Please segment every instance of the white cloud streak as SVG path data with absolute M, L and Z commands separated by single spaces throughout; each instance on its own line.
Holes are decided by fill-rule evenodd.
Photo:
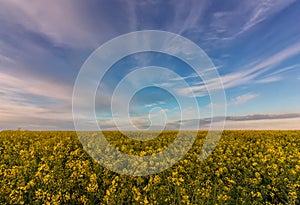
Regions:
M 72 94 L 72 87 L 65 86 L 43 81 L 35 78 L 31 78 L 23 75 L 22 79 L 8 74 L 2 73 L 0 73 L 0 81 L 1 89 L 0 89 L 2 92 L 11 91 L 6 95 L 12 95 L 14 91 L 16 94 L 29 95 L 37 95 L 45 97 L 47 97 L 60 100 L 69 100 Z
M 58 127 L 67 125 L 69 127 L 71 123 L 72 119 L 70 102 L 72 93 L 71 87 L 63 86 L 23 76 L 22 79 L 4 73 L 0 73 L 0 111 L 1 115 L 0 120 L 0 128 L 15 127 L 22 127 L 26 129 L 30 128 L 33 129 L 39 127 L 43 127 L 46 129 L 48 125 L 43 123 L 46 121 L 51 125 Z M 45 102 L 35 102 L 35 98 L 45 100 Z M 60 121 L 63 123 L 58 123 Z
M 296 1 L 292 0 L 281 0 L 275 1 L 269 0 L 265 0 L 263 1 L 250 1 L 252 2 L 245 1 L 245 4 L 250 7 L 254 5 L 253 9 L 246 22 L 241 28 L 241 29 L 236 35 L 236 36 L 241 34 L 249 30 L 253 27 L 270 17 L 276 13 L 282 10 Z
M 261 79 L 257 80 L 256 83 L 269 83 L 276 82 L 282 80 L 282 77 L 280 76 L 270 76 L 272 77 L 268 77 Z
M 30 2 L 15 0 L 2 0 L 1 3 L 0 13 L 1 17 L 12 25 L 20 25 L 30 31 L 37 33 L 43 34 L 53 41 L 52 44 L 82 48 L 94 48 L 105 39 L 110 36 L 113 32 L 110 22 L 103 21 L 101 17 L 103 12 L 101 12 L 102 7 L 99 8 L 99 17 L 97 22 L 97 26 L 92 26 L 90 21 L 95 21 L 95 19 L 90 19 L 86 12 L 85 4 L 67 0 L 65 1 L 54 0 L 50 2 L 46 1 L 32 0 Z M 103 28 L 99 33 L 99 28 Z
M 282 50 L 265 59 L 260 61 L 255 65 L 251 67 L 245 66 L 242 71 L 228 74 L 220 77 L 220 79 L 210 79 L 209 81 L 203 82 L 203 84 L 191 86 L 190 88 L 179 88 L 178 91 L 181 95 L 192 96 L 192 93 L 188 92 L 188 90 L 192 89 L 196 96 L 203 96 L 208 95 L 207 90 L 211 90 L 211 91 L 215 90 L 226 89 L 232 88 L 240 85 L 252 83 L 264 83 L 277 81 L 281 77 L 273 78 L 269 78 L 263 79 L 259 81 L 255 80 L 256 79 L 282 62 L 300 53 L 300 42 L 297 43 Z M 219 80 L 221 80 L 223 84 L 223 87 L 220 87 Z M 282 70 L 277 73 L 286 71 Z M 287 69 L 292 69 L 291 67 Z
M 293 70 L 297 68 L 300 68 L 300 64 L 296 64 L 294 65 L 288 66 L 277 70 L 269 74 L 268 76 L 271 76 L 283 73 L 288 71 Z
M 245 95 L 238 96 L 235 98 L 231 99 L 231 102 L 230 100 L 229 105 L 238 105 L 243 104 L 259 96 L 258 94 L 253 94 L 249 93 L 247 94 L 243 94 Z

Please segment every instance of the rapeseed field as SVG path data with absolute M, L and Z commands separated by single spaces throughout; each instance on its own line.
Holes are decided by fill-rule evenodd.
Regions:
M 92 158 L 83 148 L 75 132 L 69 131 L 1 131 L 0 136 L 0 204 L 300 204 L 300 131 L 224 131 L 218 144 L 212 153 L 204 160 L 200 160 L 199 156 L 207 131 L 199 131 L 192 147 L 186 155 L 172 167 L 159 173 L 147 176 L 127 176 L 118 174 L 103 167 Z M 176 138 L 176 131 L 164 131 L 155 139 L 141 142 L 130 139 L 116 131 L 106 131 L 105 136 L 109 142 L 119 150 L 128 154 L 143 156 L 159 152 L 167 147 Z

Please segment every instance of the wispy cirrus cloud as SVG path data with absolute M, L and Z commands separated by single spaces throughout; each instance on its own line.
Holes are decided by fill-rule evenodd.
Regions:
M 228 44 L 229 42 L 259 26 L 263 22 L 270 19 L 274 16 L 293 4 L 296 1 L 292 0 L 284 1 L 286 0 L 272 1 L 267 1 L 256 0 L 252 1 L 239 1 L 228 3 L 228 5 L 231 5 L 231 9 L 221 9 L 213 10 L 213 12 L 205 13 L 205 17 L 197 21 L 203 25 L 201 30 L 198 29 L 197 33 L 201 33 L 201 39 L 207 42 L 210 46 L 217 47 L 221 44 Z M 214 7 L 220 2 L 211 2 L 209 7 Z M 196 34 L 189 36 L 196 38 Z M 205 10 L 208 12 L 209 8 Z M 204 20 L 207 23 L 203 23 Z
M 147 108 L 163 105 L 161 104 L 166 104 L 164 103 L 166 102 L 160 101 L 156 103 L 145 104 L 147 105 L 143 106 Z
M 0 73 L 0 111 L 1 115 L 0 122 L 0 128 L 7 128 L 26 127 L 31 129 L 46 128 L 50 129 L 56 127 L 57 129 L 62 128 L 67 128 L 72 129 L 72 120 L 70 99 L 72 94 L 72 88 L 67 86 L 55 84 L 24 76 L 20 78 L 4 73 Z M 29 122 L 30 120 L 30 125 L 24 126 Z M 49 124 L 45 124 L 46 121 Z M 57 122 L 61 121 L 61 123 Z
M 0 13 L 2 18 L 2 22 L 9 25 L 5 25 L 10 29 L 18 30 L 21 27 L 30 32 L 46 36 L 54 45 L 71 47 L 78 49 L 96 48 L 100 44 L 118 35 L 117 33 L 128 32 L 136 29 L 136 24 L 137 18 L 130 15 L 133 13 L 130 4 L 126 2 L 113 2 L 109 4 L 103 2 L 100 4 L 96 4 L 92 2 L 64 1 L 55 0 L 50 2 L 43 2 L 36 0 L 32 0 L 30 3 L 16 0 L 2 0 L 1 3 Z M 110 14 L 111 18 L 107 18 L 107 10 L 111 10 Z M 123 23 L 119 23 L 121 19 Z
M 39 80 L 35 78 L 31 78 L 27 76 L 23 76 L 23 79 L 8 74 L 2 73 L 0 73 L 0 83 L 1 87 L 0 89 L 3 93 L 6 92 L 8 96 L 9 95 L 35 95 L 54 99 L 61 100 L 69 100 L 71 96 L 72 92 L 72 87 L 70 86 L 54 84 L 50 82 L 46 82 L 42 80 Z
M 75 4 L 73 4 L 69 1 L 59 2 L 61 1 L 52 2 L 50 3 L 37 1 L 27 2 L 22 2 L 13 0 L 11 1 L 2 1 L 0 10 L 3 15 L 4 20 L 9 21 L 13 24 L 18 24 L 29 30 L 42 33 L 51 38 L 55 42 L 61 44 L 61 43 L 66 44 L 71 41 L 78 41 L 82 38 L 86 39 L 90 39 L 90 34 L 88 34 L 88 29 L 84 29 L 84 24 L 83 20 L 79 15 L 79 8 L 77 8 Z M 76 26 L 75 22 L 79 23 Z
M 243 95 L 237 96 L 237 97 L 230 100 L 229 105 L 238 105 L 243 104 L 259 96 L 258 94 L 256 94 L 248 93 Z
M 300 42 L 297 43 L 277 52 L 269 57 L 259 61 L 251 67 L 247 66 L 247 65 L 240 71 L 223 75 L 218 79 L 211 79 L 205 82 L 201 82 L 188 88 L 179 88 L 178 92 L 183 95 L 191 96 L 190 89 L 195 93 L 195 95 L 200 97 L 208 94 L 206 90 L 214 90 L 227 89 L 235 87 L 240 85 L 252 83 L 267 83 L 276 81 L 280 80 L 280 77 L 264 77 L 266 72 L 271 70 L 278 65 L 284 61 L 300 53 Z M 286 68 L 276 71 L 272 75 L 278 74 L 287 70 L 297 68 L 296 64 L 294 68 L 294 66 Z M 221 80 L 224 86 L 220 86 L 219 80 Z M 258 78 L 263 78 L 259 80 L 255 80 Z
M 256 83 L 267 83 L 276 82 L 282 80 L 283 80 L 283 78 L 281 74 L 286 72 L 291 71 L 299 67 L 300 66 L 299 64 L 295 64 L 295 65 L 288 66 L 278 69 L 277 70 L 270 73 L 257 80 L 256 79 Z
M 256 83 L 264 83 L 262 84 L 266 83 L 270 83 L 275 82 L 282 80 L 282 77 L 280 76 L 270 76 L 272 77 L 267 77 L 257 80 L 256 79 Z
M 294 64 L 296 65 L 287 66 L 283 68 L 281 68 L 269 74 L 268 75 L 268 76 L 272 76 L 283 73 L 289 71 L 293 70 L 297 68 L 300 68 L 300 64 Z
M 258 1 L 244 2 L 247 6 L 244 8 L 252 8 L 252 11 L 250 12 L 247 20 L 243 25 L 240 30 L 236 35 L 236 36 L 241 34 L 247 31 L 258 24 L 277 13 L 278 12 L 284 9 L 288 6 L 295 2 L 295 0 L 282 0 L 274 2 L 275 1 L 266 0 L 268 1 Z

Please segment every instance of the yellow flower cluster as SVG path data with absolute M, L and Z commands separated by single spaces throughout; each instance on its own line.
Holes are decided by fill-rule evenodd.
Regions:
M 202 148 L 207 132 L 199 131 L 196 141 L 185 157 L 169 169 L 154 175 L 139 177 L 119 175 L 103 167 L 87 154 L 77 137 L 76 132 L 56 131 L 43 132 L 23 131 L 1 131 L 0 136 L 0 204 L 194 204 L 300 204 L 300 131 L 224 131 L 222 137 L 214 151 L 204 160 L 200 160 L 200 153 L 208 155 Z M 176 137 L 177 131 L 164 131 L 157 138 L 147 141 L 133 140 L 118 132 L 110 132 L 106 131 L 104 136 L 116 149 L 131 155 L 145 156 L 160 152 L 170 145 Z M 117 162 L 125 169 L 129 169 L 124 162 Z M 140 136 L 148 133 L 130 133 Z M 93 142 L 87 141 L 88 146 L 93 146 Z M 118 159 L 114 155 L 112 159 Z M 191 132 L 187 131 L 186 136 Z

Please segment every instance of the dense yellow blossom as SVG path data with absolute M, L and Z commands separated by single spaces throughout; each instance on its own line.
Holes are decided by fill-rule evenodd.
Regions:
M 84 150 L 75 132 L 42 132 L 20 131 L 2 131 L 0 135 L 0 204 L 300 204 L 300 131 L 224 131 L 221 140 L 211 155 L 202 162 L 199 157 L 207 132 L 199 130 L 197 139 L 187 155 L 172 167 L 160 173 L 148 176 L 138 177 L 119 175 L 101 166 Z M 131 155 L 147 156 L 162 151 L 174 141 L 177 131 L 165 131 L 155 139 L 148 141 L 141 141 L 133 140 L 117 132 L 106 132 L 105 136 L 110 143 L 119 150 Z M 127 169 L 126 164 L 119 163 Z M 155 161 L 149 164 L 154 165 Z

